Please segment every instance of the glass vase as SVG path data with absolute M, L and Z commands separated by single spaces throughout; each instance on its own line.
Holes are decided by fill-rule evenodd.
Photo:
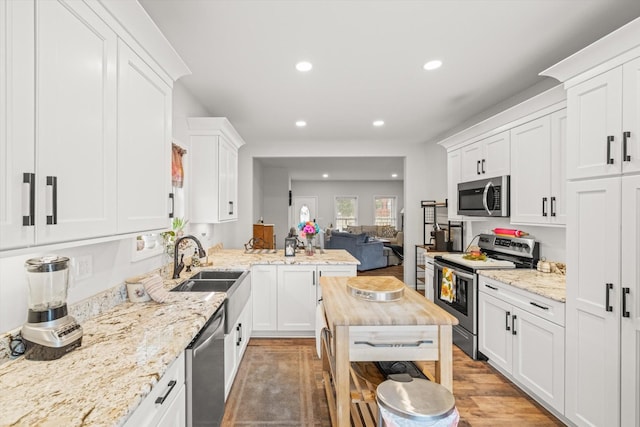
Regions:
M 313 240 L 314 240 L 314 236 L 307 236 L 306 239 L 305 254 L 308 256 L 313 256 L 315 253 L 315 248 Z

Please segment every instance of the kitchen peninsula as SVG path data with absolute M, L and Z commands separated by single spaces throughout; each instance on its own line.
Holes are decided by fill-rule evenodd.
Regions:
M 51 361 L 31 361 L 21 357 L 0 365 L 0 407 L 4 408 L 0 415 L 0 425 L 33 425 L 104 426 L 123 425 L 136 411 L 147 396 L 154 391 L 174 362 L 182 356 L 185 348 L 223 302 L 227 294 L 219 292 L 170 292 L 164 304 L 153 302 L 133 303 L 126 300 L 125 284 L 120 284 L 116 288 L 70 307 L 70 312 L 81 322 L 84 332 L 82 346 L 59 359 Z M 209 255 L 207 264 L 203 268 L 220 270 L 246 270 L 263 265 L 344 265 L 355 269 L 358 261 L 344 250 L 331 250 L 311 256 L 284 257 L 282 251 L 275 253 L 246 253 L 241 250 L 220 250 Z M 183 272 L 180 279 L 165 279 L 164 286 L 168 290 L 202 269 L 196 268 L 191 272 Z M 107 297 L 119 298 L 107 310 L 96 312 Z M 252 280 L 253 289 L 260 289 L 260 280 Z
M 394 360 L 435 361 L 435 380 L 453 393 L 452 354 L 452 326 L 458 323 L 457 319 L 393 277 L 380 276 L 376 277 L 321 277 L 320 284 L 322 289 L 324 312 L 330 337 L 323 340 L 323 372 L 333 426 L 350 426 L 351 391 L 350 386 L 350 363 L 354 361 L 385 361 Z M 352 296 L 347 285 L 359 287 L 365 283 L 378 288 L 399 284 L 404 286 L 404 295 L 396 301 L 382 302 L 368 301 Z M 329 377 L 333 377 L 334 391 L 330 389 Z

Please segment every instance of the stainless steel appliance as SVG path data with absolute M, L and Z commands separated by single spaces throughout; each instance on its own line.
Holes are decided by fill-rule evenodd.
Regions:
M 187 426 L 220 426 L 224 412 L 225 399 L 224 392 L 224 348 L 225 302 L 217 310 L 186 349 L 185 357 L 186 373 Z
M 82 337 L 82 328 L 72 316 L 68 315 L 66 302 L 67 298 L 69 270 L 68 268 L 69 258 L 51 255 L 38 258 L 32 258 L 25 262 L 29 287 L 28 300 L 28 319 L 20 331 L 25 343 L 25 358 L 32 360 L 52 360 L 57 359 L 81 345 Z
M 489 217 L 507 217 L 511 214 L 509 210 L 510 204 L 510 176 L 502 176 L 500 177 L 490 178 L 476 181 L 461 183 L 458 184 L 458 215 Z
M 478 279 L 477 270 L 484 269 L 534 268 L 539 258 L 539 243 L 531 238 L 522 238 L 484 234 L 480 234 L 478 244 L 487 257 L 484 261 L 463 259 L 464 254 L 446 254 L 435 257 L 434 266 L 434 303 L 460 320 L 458 325 L 453 326 L 453 342 L 467 354 L 474 359 L 478 359 Z M 445 267 L 453 272 L 454 291 L 452 301 L 443 298 L 441 293 L 443 277 Z

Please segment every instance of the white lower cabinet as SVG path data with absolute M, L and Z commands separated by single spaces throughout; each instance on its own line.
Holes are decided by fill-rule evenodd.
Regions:
M 356 265 L 330 265 L 298 264 L 296 265 L 256 265 L 252 267 L 253 299 L 253 331 L 255 336 L 312 336 L 315 329 L 315 316 L 316 302 L 322 297 L 318 279 L 323 276 L 356 276 Z
M 512 287 L 490 279 L 481 277 L 479 283 L 479 349 L 489 360 L 490 364 L 512 379 L 515 383 L 560 413 L 564 415 L 564 358 L 565 354 L 564 309 L 563 304 Z
M 186 425 L 185 357 L 184 352 L 181 352 L 178 358 L 169 367 L 163 376 L 126 421 L 123 427 L 156 427 L 160 426 L 183 427 Z
M 424 292 L 426 298 L 433 302 L 434 300 L 434 279 L 435 275 L 434 270 L 433 258 L 425 256 L 424 286 Z
M 225 335 L 225 353 L 224 357 L 225 373 L 225 402 L 232 386 L 252 332 L 252 320 L 253 314 L 252 295 L 229 333 Z M 248 276 L 245 280 L 251 280 Z

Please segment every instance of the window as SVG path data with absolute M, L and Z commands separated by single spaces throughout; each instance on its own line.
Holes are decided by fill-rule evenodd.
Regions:
M 396 227 L 397 222 L 396 217 L 397 205 L 396 196 L 374 196 L 374 225 L 388 225 Z
M 336 196 L 334 201 L 335 223 L 335 227 L 340 230 L 344 230 L 350 225 L 357 225 L 358 201 L 356 196 Z

